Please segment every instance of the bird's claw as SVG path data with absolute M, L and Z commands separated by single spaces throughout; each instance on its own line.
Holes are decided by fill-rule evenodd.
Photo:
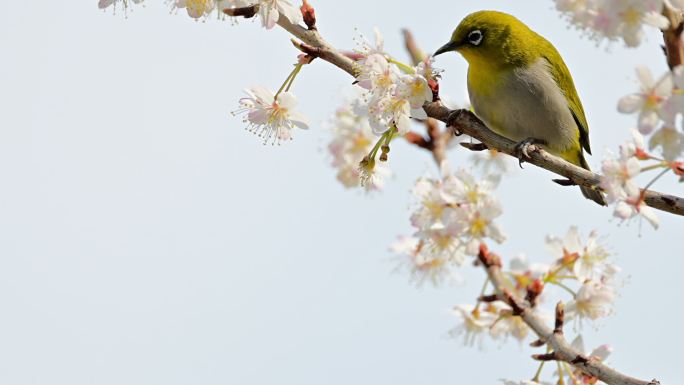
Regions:
M 454 110 L 450 112 L 446 120 L 446 126 L 451 129 L 455 136 L 459 136 L 463 134 L 462 133 L 457 127 L 458 126 L 456 123 L 463 111 L 462 109 L 457 109 L 459 110 Z
M 520 168 L 522 168 L 522 164 L 527 160 L 530 159 L 530 153 L 537 152 L 542 148 L 538 145 L 545 144 L 545 141 L 534 138 L 528 138 L 518 143 L 515 147 L 515 153 L 519 161 Z

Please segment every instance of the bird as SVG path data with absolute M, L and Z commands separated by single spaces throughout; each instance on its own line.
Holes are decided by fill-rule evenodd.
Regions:
M 588 122 L 570 72 L 555 46 L 514 16 L 502 12 L 485 10 L 470 14 L 462 20 L 452 34 L 449 42 L 437 50 L 433 56 L 454 51 L 462 55 L 468 63 L 467 88 L 473 112 L 489 127 L 499 134 L 519 143 L 516 149 L 521 160 L 533 146 L 537 146 L 577 166 L 590 170 L 584 155 L 585 150 L 591 156 Z M 579 186 L 585 197 L 601 205 L 607 205 L 602 192 L 589 187 Z

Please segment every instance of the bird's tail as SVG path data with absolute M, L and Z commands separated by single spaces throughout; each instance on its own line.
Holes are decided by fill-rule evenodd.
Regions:
M 590 187 L 580 186 L 581 191 L 585 198 L 589 199 L 593 201 L 602 206 L 606 206 L 606 201 L 603 193 L 595 189 Z M 580 166 L 587 170 L 591 170 L 583 154 L 580 149 L 579 160 Z

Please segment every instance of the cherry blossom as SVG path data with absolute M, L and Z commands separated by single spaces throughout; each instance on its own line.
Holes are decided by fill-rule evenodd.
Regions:
M 259 10 L 258 13 L 261 19 L 263 26 L 267 29 L 273 28 L 281 15 L 288 19 L 292 24 L 300 24 L 304 21 L 300 10 L 289 0 L 261 0 L 256 2 L 259 6 Z
M 605 39 L 612 40 L 622 39 L 627 46 L 632 47 L 638 46 L 644 38 L 644 27 L 648 26 L 663 29 L 669 27 L 669 21 L 661 13 L 664 5 L 663 0 L 555 0 L 556 8 L 574 25 L 583 30 L 590 36 L 598 41 Z
M 618 104 L 618 110 L 623 113 L 639 113 L 638 122 L 639 131 L 644 134 L 650 134 L 657 126 L 661 118 L 671 123 L 675 117 L 662 108 L 672 93 L 674 85 L 672 75 L 669 71 L 665 74 L 657 81 L 654 80 L 649 69 L 645 67 L 637 67 L 637 74 L 640 84 L 640 92 L 623 97 Z
M 587 280 L 582 285 L 578 291 L 574 299 L 567 303 L 565 307 L 566 316 L 569 320 L 573 318 L 594 320 L 609 315 L 612 311 L 611 307 L 615 297 L 615 292 L 613 288 L 605 282 Z
M 561 260 L 561 263 L 566 266 L 571 266 L 570 270 L 576 278 L 582 281 L 589 279 L 597 279 L 601 277 L 607 267 L 607 260 L 610 254 L 599 241 L 597 231 L 592 231 L 587 238 L 586 242 L 582 242 L 577 226 L 572 226 L 563 239 L 551 236 L 546 239 L 547 248 L 551 251 L 554 256 Z
M 118 4 L 122 4 L 125 10 L 126 9 L 127 9 L 130 3 L 139 4 L 143 2 L 145 0 L 99 0 L 98 3 L 98 7 L 101 9 L 105 9 L 111 6 L 115 8 Z
M 505 154 L 501 153 L 497 150 L 488 150 L 475 152 L 470 158 L 471 161 L 474 167 L 480 170 L 485 175 L 498 182 L 499 182 L 502 176 L 511 170 L 511 158 Z
M 672 161 L 680 157 L 684 154 L 684 134 L 675 128 L 668 126 L 663 126 L 650 137 L 649 144 L 649 149 L 654 150 L 659 148 L 665 160 Z
M 432 91 L 427 81 L 434 73 L 428 61 L 417 67 L 408 66 L 391 59 L 384 51 L 382 35 L 375 28 L 375 45 L 369 43 L 363 36 L 359 39 L 357 52 L 359 57 L 356 63 L 357 85 L 368 91 L 367 97 L 368 101 L 369 118 L 371 126 L 377 134 L 382 134 L 394 126 L 400 135 L 406 134 L 410 130 L 411 118 L 426 119 L 427 115 L 422 108 L 423 104 L 432 100 Z
M 505 314 L 506 312 L 510 313 L 510 310 L 507 309 L 500 312 L 499 318 L 490 329 L 490 334 L 493 339 L 501 339 L 505 340 L 510 337 L 522 343 L 531 333 L 529 326 L 523 321 L 521 317 L 509 314 Z
M 489 311 L 481 311 L 480 309 L 468 304 L 455 306 L 452 313 L 459 318 L 461 322 L 448 333 L 453 337 L 457 337 L 462 336 L 464 344 L 468 346 L 477 345 L 482 348 L 484 338 L 489 332 L 491 325 L 496 321 L 497 315 Z
M 400 237 L 398 241 L 390 246 L 390 250 L 399 256 L 400 266 L 397 268 L 409 271 L 411 281 L 415 282 L 417 286 L 421 286 L 427 282 L 431 283 L 435 286 L 440 286 L 447 281 L 455 279 L 456 276 L 450 267 L 452 262 L 442 253 L 435 253 L 426 248 L 424 241 L 414 237 Z
M 466 253 L 469 255 L 476 255 L 480 244 L 487 238 L 493 240 L 498 243 L 502 243 L 506 238 L 500 227 L 493 221 L 503 213 L 500 203 L 493 198 L 489 197 L 474 203 L 465 203 L 455 208 L 448 208 L 444 215 L 447 222 L 449 224 L 447 228 L 451 233 L 460 235 L 463 239 L 466 246 Z
M 191 18 L 198 19 L 208 15 L 214 10 L 216 5 L 214 0 L 175 0 L 174 4 L 173 4 L 175 8 L 181 8 L 186 9 L 187 13 Z
M 245 90 L 245 92 L 248 96 L 240 100 L 240 108 L 233 114 L 245 114 L 244 120 L 248 125 L 248 130 L 256 134 L 263 139 L 265 144 L 270 141 L 274 144 L 279 143 L 283 140 L 292 140 L 292 128 L 297 127 L 303 129 L 308 129 L 308 119 L 294 109 L 297 103 L 296 97 L 291 92 L 283 92 L 276 96 L 272 92 L 261 86 L 255 86 Z
M 598 362 L 604 362 L 612 352 L 612 347 L 608 345 L 602 345 L 594 349 L 590 352 L 586 350 L 582 336 L 578 335 L 571 343 L 571 347 L 578 351 L 586 357 Z M 579 379 L 581 384 L 594 384 L 598 382 L 597 378 L 587 374 L 576 368 L 573 373 L 574 379 Z M 573 381 L 572 377 L 568 380 Z
M 376 138 L 369 124 L 367 115 L 361 105 L 362 101 L 356 98 L 352 102 L 339 109 L 332 120 L 332 130 L 333 138 L 327 148 L 332 157 L 332 166 L 338 170 L 337 179 L 347 188 L 363 186 L 366 191 L 381 190 L 384 184 L 384 179 L 391 174 L 386 162 L 379 162 L 375 165 L 374 177 L 369 179 L 369 183 L 361 184 L 361 176 L 359 170 L 359 164 L 372 148 Z
M 634 178 L 642 172 L 638 157 L 644 157 L 643 144 L 643 138 L 636 132 L 634 138 L 620 146 L 620 153 L 618 157 L 610 156 L 602 161 L 602 176 L 601 186 L 605 192 L 608 203 L 615 204 L 614 216 L 626 221 L 636 216 L 644 217 L 654 228 L 658 228 L 659 222 L 654 210 L 645 204 L 644 197 Z
M 507 380 L 501 380 L 504 384 L 505 385 L 544 385 L 547 383 L 542 383 L 530 380 L 515 381 Z

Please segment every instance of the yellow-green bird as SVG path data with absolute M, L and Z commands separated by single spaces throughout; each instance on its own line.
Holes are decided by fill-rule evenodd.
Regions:
M 468 88 L 471 104 L 476 115 L 495 131 L 512 140 L 520 142 L 520 149 L 524 152 L 527 145 L 534 143 L 576 165 L 589 169 L 583 151 L 591 154 L 588 126 L 584 111 L 571 75 L 561 56 L 552 44 L 516 18 L 508 14 L 494 11 L 481 11 L 469 15 L 461 22 L 451 36 L 451 40 L 437 51 L 434 56 L 451 51 L 459 52 L 468 62 Z M 600 192 L 587 187 L 581 187 L 583 196 L 605 206 L 604 197 Z

